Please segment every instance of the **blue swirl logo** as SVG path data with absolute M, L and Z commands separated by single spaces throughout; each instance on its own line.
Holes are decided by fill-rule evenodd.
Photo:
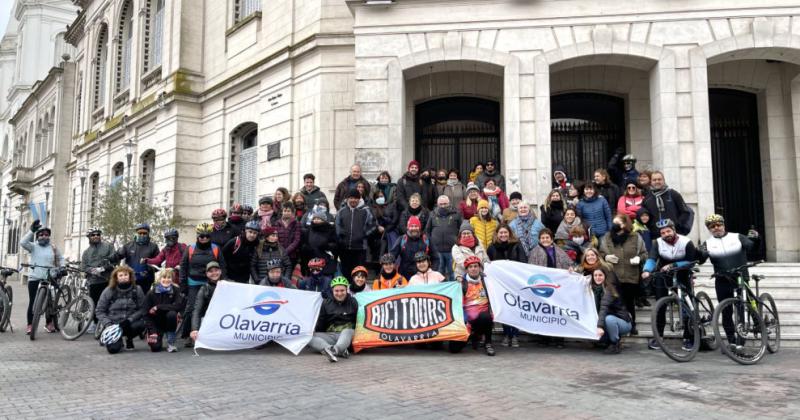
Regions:
M 242 309 L 254 309 L 257 314 L 264 315 L 270 315 L 278 311 L 282 305 L 287 304 L 289 300 L 282 299 L 277 293 L 269 291 L 259 294 L 255 299 L 253 304 Z
M 548 277 L 542 274 L 537 274 L 530 277 L 527 282 L 528 286 L 521 289 L 522 290 L 530 290 L 533 295 L 542 298 L 548 298 L 552 296 L 556 289 L 560 288 L 560 284 L 552 283 Z

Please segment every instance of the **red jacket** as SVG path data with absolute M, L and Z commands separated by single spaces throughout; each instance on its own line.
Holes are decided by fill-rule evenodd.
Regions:
M 184 253 L 188 245 L 182 243 L 178 243 L 174 246 L 170 247 L 164 247 L 157 256 L 145 260 L 147 264 L 159 266 L 166 260 L 166 268 L 174 268 L 180 265 Z
M 642 195 L 634 196 L 629 196 L 625 195 L 620 197 L 618 201 L 616 210 L 618 214 L 623 213 L 628 215 L 632 221 L 636 220 L 636 215 L 637 211 L 641 208 L 644 198 Z
M 276 230 L 278 235 L 278 241 L 285 251 L 291 258 L 295 258 L 299 249 L 301 234 L 301 224 L 293 218 L 287 226 L 282 222 L 282 218 L 278 220 L 274 222 L 273 226 Z

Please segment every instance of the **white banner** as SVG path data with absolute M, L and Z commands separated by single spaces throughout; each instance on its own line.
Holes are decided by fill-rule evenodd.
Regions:
M 511 261 L 503 260 L 486 264 L 487 286 L 494 321 L 515 327 L 526 332 L 549 336 L 597 339 L 596 332 L 598 317 L 593 294 L 589 286 L 589 278 L 563 270 L 554 269 Z
M 271 341 L 275 341 L 296 355 L 307 345 L 313 335 L 322 301 L 321 293 L 290 289 L 261 286 L 222 281 L 217 286 L 200 328 L 194 348 L 205 348 L 215 350 L 236 350 L 256 347 Z

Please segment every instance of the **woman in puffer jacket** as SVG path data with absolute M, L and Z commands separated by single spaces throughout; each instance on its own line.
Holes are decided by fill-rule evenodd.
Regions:
M 490 261 L 485 250 L 476 237 L 473 229 L 469 222 L 464 221 L 459 230 L 459 235 L 456 242 L 451 251 L 453 259 L 454 276 L 457 278 L 463 277 L 466 272 L 466 268 L 464 267 L 464 263 L 469 256 L 478 256 L 484 265 Z
M 483 199 L 478 202 L 478 214 L 472 217 L 469 221 L 474 230 L 475 234 L 480 244 L 486 249 L 491 243 L 498 225 L 497 221 L 490 213 L 489 201 Z
M 102 293 L 98 301 L 96 312 L 99 324 L 104 328 L 110 325 L 118 324 L 126 341 L 126 349 L 134 349 L 133 338 L 138 336 L 144 331 L 144 319 L 143 321 L 145 296 L 141 288 L 133 282 L 134 272 L 129 266 L 119 266 L 112 272 L 109 285 Z M 107 351 L 112 354 L 117 353 L 122 349 L 122 337 L 119 340 L 106 344 Z
M 607 201 L 603 196 L 598 196 L 597 191 L 597 187 L 593 184 L 587 184 L 584 188 L 584 198 L 579 201 L 577 208 L 577 214 L 586 223 L 590 226 L 590 234 L 596 238 L 600 238 L 611 229 L 611 211 Z

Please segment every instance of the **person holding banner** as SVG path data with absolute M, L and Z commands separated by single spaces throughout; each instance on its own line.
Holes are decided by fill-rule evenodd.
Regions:
M 488 356 L 495 356 L 495 350 L 492 344 L 492 334 L 493 320 L 488 295 L 485 284 L 485 276 L 483 272 L 483 262 L 479 256 L 468 256 L 463 265 L 466 272 L 460 279 L 462 285 L 464 314 L 465 321 L 471 326 L 470 340 L 474 350 L 478 349 L 482 337 L 485 343 L 485 351 Z M 451 342 L 450 347 L 451 351 L 457 350 L 453 347 L 460 342 Z M 460 343 L 463 348 L 464 343 Z
M 621 336 L 632 331 L 632 315 L 627 309 L 617 288 L 618 282 L 614 282 L 612 273 L 605 265 L 593 270 L 591 286 L 594 295 L 598 314 L 597 334 L 601 341 L 609 343 L 605 354 L 619 354 L 621 350 Z
M 381 290 L 405 287 L 408 283 L 406 278 L 396 270 L 395 261 L 395 255 L 388 253 L 380 257 L 381 270 L 380 275 L 373 281 L 372 290 Z
M 525 263 L 527 263 L 528 258 L 523 248 L 514 235 L 513 231 L 505 224 L 501 224 L 495 233 L 494 239 L 492 243 L 488 248 L 487 253 L 491 261 L 504 260 L 510 260 Z M 505 347 L 511 346 L 511 347 L 519 348 L 518 334 L 519 336 L 519 329 L 507 325 L 503 325 L 503 329 L 504 337 L 501 345 Z
M 414 259 L 416 263 L 417 272 L 409 281 L 408 285 L 419 285 L 436 284 L 445 280 L 445 277 L 440 273 L 432 269 L 430 256 L 424 252 L 420 251 L 415 254 Z
M 467 273 L 464 265 L 468 257 L 473 256 L 478 257 L 482 264 L 490 261 L 486 252 L 475 236 L 473 228 L 469 222 L 465 220 L 460 227 L 458 239 L 452 250 L 454 268 L 454 272 L 457 279 L 461 279 Z
M 200 328 L 202 319 L 204 317 L 213 296 L 216 287 L 222 276 L 222 271 L 219 263 L 212 261 L 206 265 L 206 272 L 207 282 L 201 287 L 197 293 L 195 302 L 192 309 L 190 322 L 186 320 L 191 329 L 190 336 L 191 340 L 196 341 L 198 337 L 198 332 Z
M 321 306 L 314 335 L 308 345 L 312 349 L 323 354 L 332 362 L 338 362 L 338 357 L 349 358 L 349 349 L 354 335 L 358 303 L 354 297 L 348 294 L 349 284 L 346 278 L 339 276 L 331 281 L 330 285 L 332 292 L 332 297 L 326 298 Z
M 553 235 L 552 231 L 547 228 L 544 228 L 539 231 L 538 240 L 538 245 L 534 247 L 531 251 L 528 263 L 533 265 L 566 270 L 571 270 L 573 266 L 572 262 L 568 255 L 559 247 L 555 246 Z M 556 348 L 560 349 L 564 348 L 564 341 L 563 337 L 558 337 L 552 340 L 555 344 Z M 549 345 L 552 337 L 542 336 L 541 345 Z

